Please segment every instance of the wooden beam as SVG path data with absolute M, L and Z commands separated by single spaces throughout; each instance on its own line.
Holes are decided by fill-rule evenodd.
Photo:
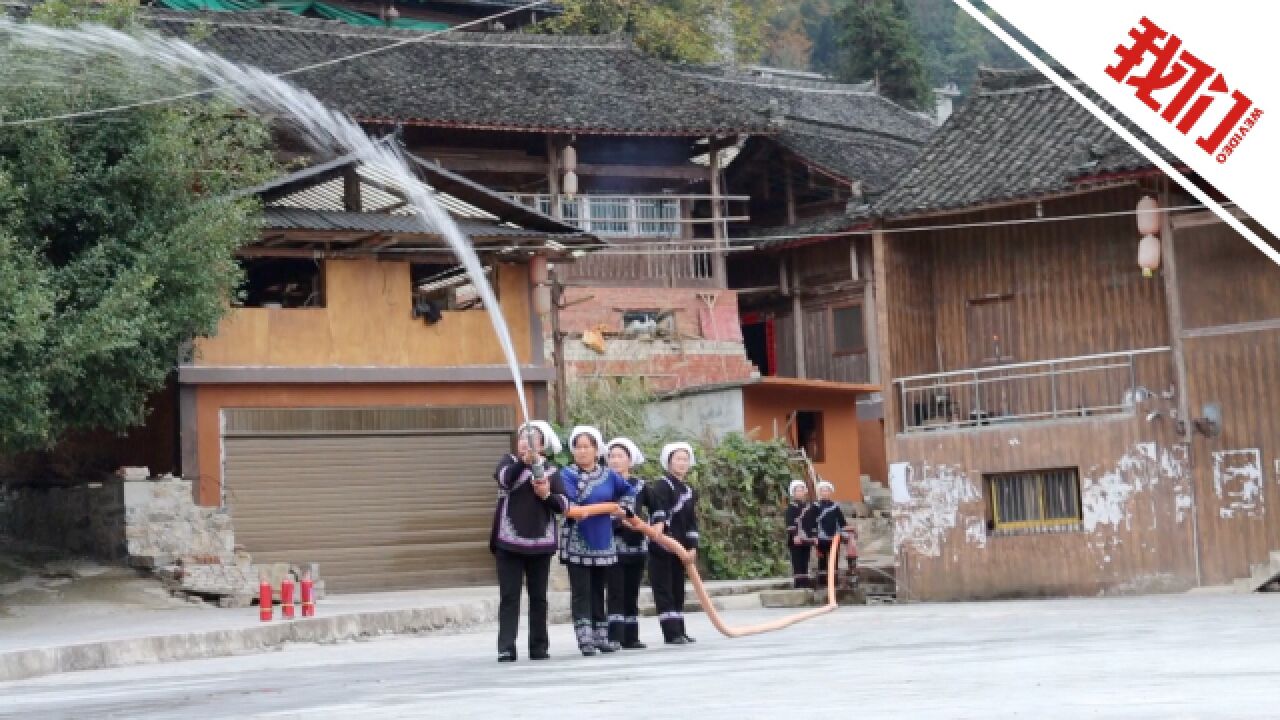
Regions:
M 581 177 L 588 176 L 626 178 L 686 180 L 691 181 L 705 179 L 706 168 L 692 164 L 685 166 L 652 166 L 613 164 L 590 164 L 579 162 L 575 172 Z M 473 173 L 492 173 L 504 175 L 523 174 L 545 176 L 548 163 L 541 160 L 523 159 L 497 160 L 473 158 L 437 158 L 442 166 L 450 170 L 464 174 Z

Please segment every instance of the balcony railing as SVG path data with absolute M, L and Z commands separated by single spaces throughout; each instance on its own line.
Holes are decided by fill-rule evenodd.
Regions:
M 685 288 L 715 287 L 714 248 L 711 240 L 693 240 L 680 242 L 651 241 L 636 243 L 625 243 L 591 252 L 564 267 L 565 277 L 571 280 L 580 280 L 606 286 L 672 287 Z
M 714 223 L 713 218 L 690 218 L 687 208 L 700 201 L 710 201 L 711 195 L 576 195 L 572 197 L 541 194 L 517 194 L 512 196 L 516 201 L 535 208 L 548 215 L 555 215 L 556 201 L 559 200 L 559 216 L 567 223 L 587 232 L 606 237 L 646 238 L 650 237 L 679 238 L 686 236 L 686 226 Z M 751 197 L 739 195 L 721 195 L 719 199 L 723 203 L 748 201 Z M 743 216 L 729 216 L 729 212 L 723 212 L 721 222 L 742 222 L 749 218 Z
M 1138 350 L 1004 365 L 900 378 L 894 380 L 902 413 L 902 431 L 907 433 L 933 430 L 969 428 L 1011 422 L 1030 422 L 1121 413 L 1132 409 L 1134 395 L 1141 387 L 1164 388 L 1170 377 L 1168 347 Z

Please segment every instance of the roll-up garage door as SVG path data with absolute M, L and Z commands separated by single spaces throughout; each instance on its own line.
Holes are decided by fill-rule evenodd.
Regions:
M 253 555 L 255 563 L 287 562 L 318 563 L 329 593 L 491 584 L 496 581 L 488 541 L 496 494 L 492 473 L 501 454 L 509 451 L 513 414 L 508 406 L 474 407 L 247 409 L 223 410 L 224 487 L 238 542 Z

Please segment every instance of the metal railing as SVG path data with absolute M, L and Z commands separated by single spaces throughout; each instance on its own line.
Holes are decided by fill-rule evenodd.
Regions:
M 713 218 L 690 218 L 688 210 L 695 202 L 713 200 L 712 195 L 596 195 L 554 196 L 546 194 L 513 194 L 512 199 L 550 215 L 555 215 L 556 201 L 559 201 L 559 217 L 567 223 L 587 232 L 606 237 L 649 237 L 680 238 L 685 235 L 685 226 L 714 223 Z M 720 195 L 719 200 L 723 203 L 749 201 L 750 195 Z M 729 216 L 729 212 L 724 212 L 720 222 L 739 222 L 747 220 L 747 216 Z
M 1030 422 L 1121 413 L 1131 409 L 1135 392 L 1141 386 L 1162 387 L 1170 377 L 1168 347 L 1153 348 L 961 370 L 895 379 L 902 419 L 901 430 L 908 433 L 944 429 L 958 429 L 1013 422 Z

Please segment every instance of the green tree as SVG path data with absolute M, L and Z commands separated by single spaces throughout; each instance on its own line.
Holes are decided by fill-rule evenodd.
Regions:
M 883 95 L 909 108 L 926 109 L 932 105 L 932 97 L 924 67 L 923 55 L 905 0 L 846 0 L 836 13 L 835 23 L 840 52 L 837 76 L 848 83 L 874 79 Z
M 739 62 L 753 61 L 759 57 L 764 45 L 769 19 L 780 5 L 780 0 L 562 0 L 563 13 L 538 24 L 533 31 L 562 34 L 606 34 L 621 33 L 631 36 L 644 52 L 664 60 L 691 63 L 709 63 L 729 59 Z
M 47 448 L 70 431 L 93 429 L 124 430 L 146 419 L 145 398 L 162 387 L 187 341 L 215 330 L 241 278 L 233 251 L 258 235 L 259 211 L 254 201 L 231 199 L 232 191 L 260 182 L 273 170 L 266 127 L 216 102 L 191 101 L 137 109 L 112 115 L 26 125 L 0 125 L 0 375 L 0 455 Z M 173 92 L 107 57 L 69 58 L 10 46 L 0 49 L 0 120 L 47 117 L 87 109 L 113 106 Z M 127 5 L 86 7 L 57 1 L 40 6 L 35 20 L 63 24 L 90 12 L 128 30 L 134 27 Z

